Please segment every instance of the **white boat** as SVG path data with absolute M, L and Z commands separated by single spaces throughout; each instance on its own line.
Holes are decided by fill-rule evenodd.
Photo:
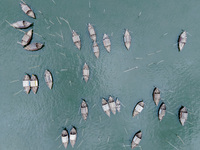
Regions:
M 24 91 L 28 94 L 29 94 L 31 88 L 30 84 L 30 80 L 31 80 L 29 75 L 27 73 L 24 77 L 23 82 Z
M 86 120 L 88 115 L 88 107 L 86 102 L 85 101 L 84 99 L 81 104 L 81 113 L 84 120 Z
M 83 67 L 83 77 L 86 83 L 87 83 L 87 82 L 89 78 L 89 68 L 87 64 L 85 63 Z
M 36 18 L 34 13 L 32 9 L 26 4 L 22 3 L 20 3 L 21 7 L 25 14 L 26 14 L 31 17 L 35 19 Z
M 164 102 L 162 103 L 161 104 L 158 111 L 158 117 L 160 121 L 162 120 L 165 115 L 166 111 L 166 106 Z
M 103 42 L 104 46 L 109 53 L 111 49 L 111 43 L 109 38 L 107 34 L 104 34 L 103 38 Z
M 26 32 L 22 39 L 21 45 L 24 46 L 28 45 L 30 42 L 32 38 L 33 32 L 33 30 L 31 29 L 27 32 Z
M 109 97 L 109 101 L 108 99 L 109 106 L 111 110 L 114 115 L 116 114 L 116 105 L 114 100 L 110 95 Z
M 128 51 L 130 49 L 131 43 L 131 37 L 129 32 L 126 28 L 126 30 L 124 34 L 124 42 L 127 49 Z
M 139 131 L 134 135 L 131 145 L 131 147 L 132 149 L 139 145 L 140 142 L 142 138 L 142 133 L 143 132 Z
M 143 101 L 139 101 L 136 105 L 133 111 L 132 117 L 133 115 L 133 117 L 137 115 L 142 112 L 142 111 L 144 108 L 144 102 Z
M 89 23 L 88 25 L 88 29 L 90 37 L 93 41 L 96 41 L 96 34 L 93 26 Z
M 178 41 L 178 45 L 179 51 L 183 51 L 182 50 L 185 45 L 187 40 L 187 36 L 186 31 L 183 31 L 180 35 Z
M 184 126 L 185 123 L 188 117 L 188 113 L 186 107 L 182 106 L 181 107 L 179 110 L 179 120 L 182 126 Z
M 98 45 L 94 40 L 93 45 L 93 51 L 97 59 L 98 57 L 99 59 L 99 49 Z
M 77 131 L 76 131 L 75 127 L 73 127 L 70 132 L 70 142 L 72 147 L 74 147 L 74 146 L 76 142 L 77 135 Z
M 107 101 L 103 98 L 102 101 L 102 107 L 104 112 L 110 117 L 110 108 Z
M 76 47 L 80 50 L 81 48 L 81 43 L 79 35 L 73 30 L 72 33 L 72 39 Z
M 64 129 L 63 130 L 61 136 L 61 140 L 65 148 L 66 149 L 68 145 L 69 139 L 68 132 L 66 128 Z
M 24 29 L 29 27 L 34 23 L 29 23 L 31 22 L 20 20 L 22 21 L 18 21 L 10 25 L 15 28 Z
M 53 84 L 53 80 L 51 72 L 49 70 L 45 70 L 44 76 L 45 80 L 46 83 L 50 90 L 51 89 L 52 89 Z

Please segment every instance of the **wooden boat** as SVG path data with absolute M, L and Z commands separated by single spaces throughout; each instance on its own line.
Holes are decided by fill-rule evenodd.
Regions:
M 116 114 L 116 105 L 114 100 L 110 95 L 109 97 L 109 101 L 108 99 L 109 106 L 111 110 L 114 115 Z
M 63 130 L 61 135 L 61 139 L 63 144 L 65 148 L 66 149 L 68 145 L 69 139 L 68 132 L 66 128 L 64 129 Z
M 86 83 L 87 83 L 87 82 L 89 78 L 89 68 L 87 64 L 85 63 L 83 67 L 83 77 Z
M 29 94 L 31 88 L 30 85 L 30 77 L 27 73 L 24 77 L 23 82 L 24 91 L 28 94 Z
M 81 47 L 81 43 L 79 35 L 73 30 L 72 33 L 72 39 L 76 47 L 80 50 Z
M 182 51 L 183 48 L 186 43 L 187 39 L 187 36 L 186 31 L 183 31 L 180 35 L 178 41 L 178 45 L 179 51 Z
M 119 113 L 120 111 L 121 105 L 119 100 L 118 99 L 117 97 L 116 104 L 116 108 Z
M 29 27 L 34 23 L 31 23 L 27 21 L 18 21 L 10 25 L 13 26 L 15 28 L 24 29 Z
M 41 49 L 44 45 L 40 43 L 32 43 L 23 48 L 29 51 L 36 51 Z
M 131 37 L 129 31 L 126 29 L 124 36 L 124 42 L 127 49 L 128 50 L 129 50 L 131 43 Z
M 88 107 L 86 102 L 85 101 L 84 99 L 81 104 L 81 113 L 84 120 L 86 120 L 88 115 Z
M 33 32 L 33 30 L 31 29 L 27 32 L 26 32 L 22 39 L 22 43 L 21 41 L 22 46 L 25 46 L 29 44 L 32 38 Z
M 25 14 L 26 14 L 31 17 L 35 19 L 36 18 L 34 13 L 32 9 L 27 5 L 23 3 L 20 3 L 21 7 Z
M 103 38 L 103 42 L 104 46 L 109 53 L 111 49 L 111 43 L 109 38 L 107 34 L 104 34 Z
M 33 75 L 32 74 L 30 83 L 31 89 L 32 90 L 34 94 L 36 94 L 38 89 L 38 80 L 36 76 L 37 75 Z
M 156 86 L 153 91 L 153 99 L 157 107 L 159 103 L 159 102 L 161 98 L 160 97 L 160 92 L 158 88 Z
M 93 43 L 93 51 L 97 59 L 98 57 L 99 59 L 99 48 L 97 43 L 96 42 L 95 40 Z
M 96 34 L 93 26 L 89 23 L 88 25 L 88 29 L 90 37 L 93 41 L 96 41 Z
M 136 147 L 138 145 L 139 145 L 140 142 L 142 138 L 142 133 L 143 132 L 139 131 L 134 135 L 131 145 L 132 149 Z
M 45 80 L 46 83 L 50 90 L 51 88 L 52 90 L 53 80 L 52 75 L 50 71 L 49 70 L 45 70 L 44 76 Z
M 179 110 L 179 120 L 182 126 L 184 126 L 185 123 L 188 117 L 188 113 L 186 107 L 182 106 L 181 107 Z
M 70 132 L 70 142 L 72 147 L 74 147 L 74 146 L 76 142 L 77 135 L 77 131 L 76 131 L 75 127 L 73 127 Z
M 133 117 L 137 115 L 142 112 L 142 111 L 144 108 L 144 102 L 143 101 L 139 101 L 136 105 L 133 111 L 132 117 L 133 115 Z
M 165 115 L 166 111 L 166 106 L 164 102 L 162 103 L 161 104 L 158 111 L 158 117 L 160 121 L 162 120 Z
M 110 108 L 107 101 L 103 98 L 102 101 L 102 107 L 105 113 L 110 117 Z

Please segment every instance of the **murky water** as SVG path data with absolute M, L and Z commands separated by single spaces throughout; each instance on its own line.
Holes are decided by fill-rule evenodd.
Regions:
M 200 1 L 195 0 L 170 1 L 158 0 L 154 1 L 136 0 L 103 0 L 99 1 L 95 0 L 86 1 L 80 0 L 42 0 L 26 1 L 35 12 L 37 19 L 31 19 L 23 13 L 19 5 L 20 1 L 4 0 L 0 2 L 0 12 L 1 16 L 0 23 L 0 64 L 0 74 L 1 80 L 0 89 L 1 93 L 0 108 L 0 149 L 5 150 L 19 149 L 24 150 L 47 150 L 64 149 L 59 136 L 65 126 L 70 131 L 73 125 L 77 128 L 78 136 L 74 149 L 108 150 L 119 149 L 131 149 L 130 144 L 133 136 L 138 130 L 142 130 L 143 136 L 139 149 L 145 150 L 150 149 L 156 150 L 165 149 L 197 150 L 200 145 L 199 126 L 200 120 L 199 115 L 200 96 L 199 92 L 200 56 L 199 49 Z M 34 23 L 33 29 L 35 33 L 31 42 L 44 42 L 45 46 L 42 50 L 35 52 L 25 51 L 17 42 L 21 40 L 24 33 L 11 27 L 6 21 L 11 23 L 21 20 L 26 20 Z M 120 99 L 123 105 L 120 112 L 108 118 L 101 108 L 101 97 L 108 98 L 109 94 Z M 32 92 L 27 96 L 22 87 L 22 80 L 25 73 L 38 75 L 39 82 L 39 90 L 35 96 Z M 152 99 L 152 92 L 156 85 L 161 91 L 162 101 L 166 103 L 168 113 L 160 123 L 157 116 L 158 107 L 156 107 Z M 100 49 L 100 58 L 96 59 L 92 51 L 92 43 L 87 30 L 87 23 L 93 24 L 97 34 L 97 39 Z M 60 17 L 66 19 L 73 30 L 80 34 L 82 45 L 81 52 L 72 43 L 70 27 Z M 176 40 L 183 29 L 188 32 L 188 40 L 182 52 L 178 52 Z M 180 124 L 178 118 L 178 110 L 182 104 L 188 108 L 189 116 L 184 128 Z M 54 83 L 53 89 L 49 90 L 44 81 L 44 69 L 48 69 L 53 73 Z M 80 107 L 82 98 L 87 101 L 89 108 L 89 115 L 87 121 L 81 120 Z M 123 42 L 123 34 L 126 28 L 130 30 L 132 38 L 131 49 L 127 51 Z M 132 112 L 136 103 L 143 99 L 145 103 L 145 109 L 136 117 L 132 119 Z M 111 53 L 107 53 L 103 46 L 102 39 L 104 33 L 108 34 L 112 42 Z M 85 62 L 90 66 L 90 77 L 88 83 L 85 83 L 82 77 L 82 68 Z M 69 144 L 68 149 L 73 149 Z

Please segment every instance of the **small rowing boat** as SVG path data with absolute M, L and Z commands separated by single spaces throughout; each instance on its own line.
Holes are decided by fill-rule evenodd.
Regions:
M 164 102 L 162 102 L 159 108 L 158 113 L 158 117 L 160 121 L 162 120 L 165 115 L 166 111 L 166 106 Z
M 52 75 L 50 71 L 49 70 L 45 70 L 44 76 L 45 80 L 46 83 L 50 90 L 51 88 L 52 90 L 53 80 Z
M 104 34 L 103 38 L 103 42 L 104 46 L 109 53 L 111 49 L 111 43 L 109 38 L 107 34 Z
M 180 35 L 178 41 L 178 45 L 179 51 L 183 51 L 182 50 L 185 45 L 187 40 L 187 36 L 186 31 L 183 31 Z
M 93 44 L 93 51 L 97 59 L 98 57 L 99 59 L 99 49 L 98 45 L 96 41 L 94 41 Z
M 110 117 L 110 108 L 107 101 L 103 98 L 102 101 L 102 107 L 104 112 Z
M 182 106 L 181 107 L 179 110 L 179 120 L 182 126 L 184 126 L 185 123 L 188 117 L 188 113 L 186 107 Z
M 161 98 L 160 95 L 160 91 L 156 86 L 153 91 L 153 99 L 156 105 L 157 107 Z
M 32 74 L 30 83 L 31 89 L 32 90 L 34 94 L 36 94 L 38 89 L 38 80 L 36 76 L 37 75 L 33 75 Z
M 34 13 L 32 9 L 26 4 L 22 3 L 20 3 L 21 7 L 25 14 L 26 14 L 31 17 L 35 19 L 36 18 Z
M 73 127 L 70 132 L 70 142 L 72 147 L 74 147 L 74 146 L 76 142 L 77 135 L 77 131 L 76 131 L 75 127 Z
M 108 99 L 109 106 L 111 110 L 114 115 L 116 114 L 116 105 L 114 100 L 113 97 L 109 96 L 109 101 Z
M 28 45 L 30 42 L 32 38 L 33 32 L 33 30 L 31 29 L 27 32 L 26 32 L 22 39 L 21 45 L 24 46 Z
M 30 85 L 30 80 L 31 80 L 29 75 L 27 73 L 24 77 L 23 82 L 24 91 L 28 94 L 29 94 L 31 88 Z
M 36 51 L 41 49 L 44 45 L 40 43 L 32 43 L 23 48 L 29 51 Z
M 81 113 L 84 120 L 86 120 L 88 115 L 88 107 L 86 102 L 85 101 L 84 99 L 81 104 Z
M 131 43 L 131 37 L 129 31 L 128 32 L 127 28 L 124 34 L 124 42 L 127 49 L 128 50 L 129 50 Z
M 119 113 L 120 111 L 121 105 L 119 100 L 118 99 L 117 97 L 116 104 L 116 108 Z
M 140 142 L 142 138 L 142 133 L 143 132 L 139 131 L 134 135 L 131 145 L 131 147 L 132 149 L 139 145 Z
M 80 50 L 81 47 L 81 43 L 79 35 L 73 30 L 72 33 L 72 39 L 76 47 Z
M 29 21 L 25 21 L 21 20 L 23 21 L 18 21 L 10 25 L 15 28 L 24 29 L 29 27 L 34 23 L 27 22 Z
M 139 101 L 136 105 L 133 111 L 132 117 L 133 115 L 133 117 L 137 115 L 142 112 L 142 111 L 144 108 L 144 102 L 143 101 Z
M 90 37 L 93 41 L 96 41 L 96 34 L 93 26 L 89 23 L 88 25 L 88 29 Z
M 89 78 L 89 68 L 87 64 L 85 63 L 83 67 L 83 77 L 86 83 L 87 83 L 87 82 Z
M 64 128 L 61 135 L 61 140 L 65 148 L 66 149 L 68 145 L 69 139 L 68 132 L 66 128 Z

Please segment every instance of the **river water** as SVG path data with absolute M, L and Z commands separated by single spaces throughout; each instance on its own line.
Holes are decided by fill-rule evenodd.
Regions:
M 135 133 L 140 129 L 143 134 L 142 140 L 136 149 L 149 150 L 169 150 L 174 149 L 189 150 L 198 150 L 200 137 L 200 126 L 199 110 L 200 100 L 199 87 L 200 83 L 199 76 L 200 53 L 199 51 L 200 1 L 194 0 L 168 0 L 88 0 L 43 0 L 25 1 L 34 11 L 37 18 L 33 19 L 25 15 L 19 6 L 20 0 L 0 0 L 0 12 L 1 16 L 0 23 L 0 74 L 1 80 L 0 89 L 1 93 L 0 108 L 0 150 L 51 150 L 64 149 L 60 137 L 63 128 L 66 127 L 69 132 L 73 125 L 77 128 L 78 136 L 74 149 L 89 150 L 112 150 L 131 149 L 130 144 Z M 32 27 L 34 31 L 32 42 L 38 42 L 45 43 L 45 47 L 39 51 L 34 52 L 26 51 L 17 42 L 21 40 L 24 33 L 10 26 L 7 22 L 13 23 L 19 20 L 26 20 L 35 23 Z M 113 115 L 109 118 L 103 111 L 101 107 L 101 101 L 102 97 L 108 98 L 109 94 L 120 99 L 122 104 L 120 113 Z M 22 82 L 25 73 L 36 74 L 39 80 L 39 89 L 35 96 L 32 91 L 28 96 L 23 90 Z M 156 85 L 161 91 L 161 102 L 165 102 L 167 109 L 166 115 L 160 123 L 157 116 L 158 109 L 152 99 L 152 92 Z M 97 39 L 100 49 L 100 56 L 97 60 L 92 51 L 92 42 L 88 35 L 87 26 L 88 22 L 93 25 L 97 34 Z M 60 17 L 68 21 L 72 29 L 80 35 L 82 46 L 80 51 L 75 47 L 72 41 L 70 27 Z M 177 39 L 182 30 L 186 30 L 188 34 L 187 42 L 182 52 L 177 50 Z M 182 104 L 188 108 L 189 115 L 184 127 L 178 121 L 178 111 Z M 87 121 L 81 120 L 80 105 L 83 98 L 89 105 L 89 115 Z M 52 73 L 54 81 L 53 89 L 49 91 L 44 79 L 44 72 L 48 68 Z M 141 114 L 132 119 L 132 112 L 135 105 L 139 100 L 144 100 L 145 107 Z M 126 50 L 123 41 L 123 32 L 128 28 L 132 37 L 132 44 L 130 50 Z M 111 53 L 107 53 L 103 46 L 102 39 L 104 33 L 108 34 L 112 42 Z M 90 66 L 90 77 L 87 84 L 82 77 L 82 68 L 85 62 Z M 67 149 L 72 149 L 70 144 Z

